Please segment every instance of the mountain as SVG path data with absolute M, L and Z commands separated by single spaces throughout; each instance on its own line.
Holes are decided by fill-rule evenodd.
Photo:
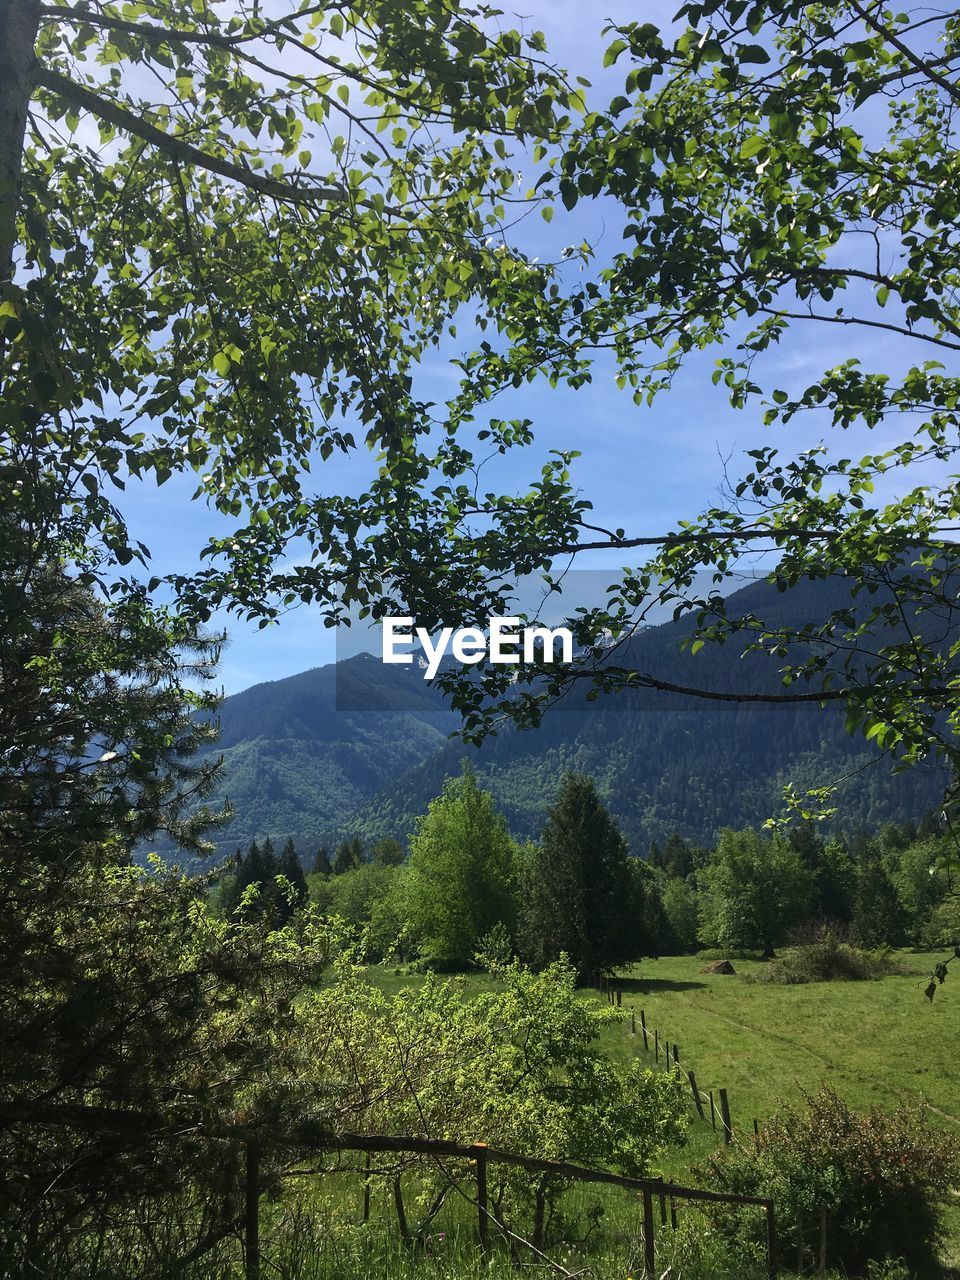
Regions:
M 442 748 L 458 720 L 445 706 L 439 694 L 412 667 L 386 666 L 369 654 L 362 654 L 339 664 L 330 664 L 282 680 L 260 684 L 224 700 L 220 710 L 221 734 L 216 748 L 224 759 L 224 779 L 218 798 L 231 800 L 236 816 L 220 839 L 221 850 L 247 844 L 253 838 L 270 834 L 275 842 L 291 835 L 305 856 L 319 843 L 332 840 L 352 828 L 356 813 L 375 793 Z
M 238 814 L 221 845 L 229 849 L 258 835 L 293 836 L 304 856 L 319 842 L 357 833 L 370 840 L 387 834 L 405 838 L 445 781 L 467 758 L 500 803 L 516 836 L 536 836 L 563 770 L 574 769 L 593 776 L 636 853 L 677 830 L 689 839 L 708 843 L 720 827 L 757 824 L 779 810 L 785 782 L 804 789 L 844 778 L 835 798 L 836 826 L 848 829 L 917 817 L 938 802 L 946 777 L 925 769 L 894 775 L 870 745 L 845 733 L 842 711 L 813 704 L 786 705 L 721 703 L 639 689 L 588 701 L 578 692 L 550 710 L 537 730 L 508 729 L 476 750 L 448 737 L 458 723 L 415 666 L 387 666 L 368 654 L 248 690 L 223 703 L 221 747 L 228 771 L 226 789 Z M 776 663 L 761 655 L 740 656 L 740 645 L 706 646 L 694 656 L 678 647 L 695 623 L 686 619 L 641 631 L 618 655 L 618 662 L 678 684 L 738 692 L 780 691 Z M 851 602 L 847 584 L 833 579 L 780 592 L 769 582 L 754 583 L 728 598 L 729 616 L 755 613 L 771 623 L 787 627 Z

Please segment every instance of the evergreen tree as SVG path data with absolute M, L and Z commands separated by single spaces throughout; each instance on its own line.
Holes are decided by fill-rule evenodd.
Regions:
M 294 894 L 292 902 L 277 891 L 275 895 L 277 904 L 277 924 L 282 924 L 300 907 L 307 901 L 308 893 L 305 875 L 292 838 L 288 838 L 278 860 L 275 874 L 284 877 L 293 886 Z
M 334 875 L 341 875 L 362 865 L 365 860 L 363 845 L 359 837 L 355 836 L 341 842 L 336 851 L 333 862 L 332 870 Z
M 524 956 L 534 967 L 542 967 L 566 952 L 581 978 L 598 971 L 608 971 L 638 956 L 641 949 L 636 907 L 637 903 L 626 843 L 600 798 L 591 779 L 570 772 L 564 776 L 538 847 L 534 847 L 524 869 L 521 944 Z
M 314 857 L 313 868 L 313 873 L 328 877 L 333 874 L 333 869 L 331 860 L 325 845 L 320 845 Z

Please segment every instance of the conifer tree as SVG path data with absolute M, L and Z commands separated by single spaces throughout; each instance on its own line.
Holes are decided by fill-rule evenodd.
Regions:
M 362 865 L 366 859 L 362 842 L 359 838 L 355 836 L 341 842 L 336 851 L 333 862 L 332 869 L 334 875 L 341 875 Z
M 626 842 L 589 778 L 569 772 L 563 779 L 541 839 L 526 861 L 523 880 L 521 946 L 527 961 L 541 968 L 566 952 L 582 979 L 597 971 L 607 971 L 636 957 L 642 948 Z

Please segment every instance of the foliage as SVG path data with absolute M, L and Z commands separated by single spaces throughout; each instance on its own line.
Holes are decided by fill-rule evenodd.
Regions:
M 694 617 L 691 652 L 714 640 L 768 656 L 780 671 L 780 689 L 752 695 L 763 702 L 838 702 L 851 728 L 908 764 L 934 753 L 955 762 L 956 595 L 958 495 L 949 471 L 958 451 L 955 372 L 946 364 L 957 350 L 960 325 L 952 284 L 960 270 L 954 224 L 955 139 L 948 126 L 957 105 L 958 33 L 952 12 L 932 18 L 921 8 L 876 11 L 855 1 L 813 7 L 790 0 L 750 8 L 738 0 L 696 0 L 683 6 L 670 29 L 642 19 L 613 26 L 605 63 L 625 75 L 615 99 L 588 112 L 566 152 L 537 185 L 569 209 L 599 197 L 625 244 L 554 306 L 554 342 L 529 322 L 510 351 L 480 349 L 468 363 L 470 400 L 539 375 L 579 387 L 612 351 L 620 385 L 640 406 L 656 403 L 689 364 L 691 377 L 704 367 L 700 352 L 714 354 L 713 381 L 734 408 L 760 412 L 766 425 L 787 435 L 804 415 L 830 423 L 838 437 L 850 427 L 878 433 L 877 444 L 859 459 L 840 438 L 793 454 L 774 443 L 754 449 L 726 479 L 723 499 L 668 531 L 611 527 L 580 492 L 574 470 L 535 504 L 545 532 L 537 539 L 528 497 L 510 504 L 492 494 L 482 512 L 499 523 L 497 538 L 484 526 L 484 545 L 500 564 L 519 543 L 530 558 L 653 546 L 652 558 L 625 573 L 603 608 L 578 614 L 579 633 L 591 651 L 577 669 L 528 690 L 532 703 L 503 699 L 495 713 L 535 719 L 541 701 L 591 677 L 596 690 L 644 688 L 736 702 L 733 692 L 698 679 L 680 689 L 655 669 L 632 669 L 611 659 L 610 636 L 623 638 L 659 602 Z M 847 601 L 772 624 L 760 613 L 729 612 L 722 597 L 742 561 L 761 549 L 777 560 L 769 578 L 782 592 L 807 578 L 847 584 Z M 788 378 L 778 351 L 817 337 L 828 344 L 828 367 Z M 896 360 L 866 344 L 878 335 L 895 339 Z M 466 699 L 481 731 L 491 720 L 477 697 Z M 454 553 L 470 540 L 451 533 Z
M 32 1269 L 63 1275 L 117 1217 L 151 1218 L 156 1203 L 176 1204 L 188 1224 L 181 1242 L 189 1250 L 237 1199 L 236 1152 L 224 1152 L 215 1134 L 242 1108 L 255 1113 L 290 1067 L 285 1053 L 293 993 L 319 977 L 330 951 L 330 932 L 309 914 L 285 930 L 238 929 L 207 911 L 208 882 L 156 864 L 148 871 L 133 864 L 134 853 L 158 833 L 193 855 L 209 852 L 203 830 L 226 816 L 206 806 L 218 761 L 195 753 L 214 736 L 209 714 L 216 702 L 204 688 L 214 671 L 218 642 L 195 632 L 173 611 L 151 607 L 143 594 L 104 598 L 75 566 L 77 528 L 55 491 L 29 471 L 0 471 L 0 526 L 0 1080 L 0 1158 L 6 1174 L 0 1200 L 0 1255 L 18 1275 Z
M 858 980 L 876 979 L 903 970 L 887 949 L 870 951 L 850 945 L 830 926 L 822 926 L 812 939 L 792 946 L 755 975 L 753 980 L 791 985 L 800 983 L 839 980 Z
M 662 889 L 662 902 L 669 932 L 668 937 L 671 950 L 680 954 L 691 953 L 697 951 L 698 931 L 698 910 L 696 890 L 687 879 L 673 878 L 667 880 Z
M 404 888 L 402 868 L 374 863 L 366 863 L 329 878 L 313 876 L 310 881 L 311 899 L 323 915 L 337 917 L 347 924 L 355 938 L 363 938 L 365 952 L 371 960 L 380 961 L 392 955 L 408 955 L 411 949 L 407 937 L 407 924 L 404 913 L 407 896 Z
M 468 770 L 459 778 L 446 782 L 442 794 L 432 802 L 413 835 L 407 874 L 404 880 L 406 900 L 405 916 L 428 964 L 440 968 L 463 968 L 470 964 L 483 937 L 498 923 L 512 932 L 515 924 L 515 900 L 516 848 L 489 794 L 481 790 L 473 773 Z
M 786 840 L 779 836 L 766 839 L 752 829 L 721 832 L 716 848 L 700 874 L 700 934 L 705 940 L 727 947 L 755 948 L 770 958 L 791 925 L 799 923 L 809 908 L 810 876 L 802 861 Z
M 943 1227 L 943 1210 L 958 1169 L 958 1147 L 951 1135 L 928 1128 L 924 1111 L 901 1107 L 891 1113 L 878 1108 L 862 1114 L 852 1110 L 826 1086 L 800 1110 L 782 1109 L 762 1128 L 758 1146 L 731 1147 L 709 1160 L 704 1172 L 726 1190 L 774 1197 L 778 1208 L 780 1248 L 783 1262 L 798 1257 L 798 1249 L 813 1259 L 819 1240 L 819 1211 L 827 1210 L 827 1261 L 847 1274 L 863 1274 L 870 1262 L 903 1258 L 911 1268 L 928 1264 Z M 720 1218 L 733 1231 L 743 1231 L 745 1222 Z
M 440 1 L 261 8 L 258 0 L 213 0 L 200 16 L 188 0 L 176 0 L 161 13 L 11 0 L 2 9 L 0 68 L 6 128 L 0 150 L 0 383 L 4 390 L 0 431 L 14 462 L 21 453 L 50 471 L 78 517 L 78 545 L 92 558 L 98 545 L 114 567 L 150 561 L 113 502 L 126 473 L 163 483 L 179 472 L 195 480 L 197 495 L 235 527 L 211 539 L 175 584 L 183 606 L 206 618 L 219 602 L 267 620 L 294 599 L 316 599 L 332 617 L 352 601 L 363 606 L 400 528 L 408 528 L 409 552 L 443 504 L 442 489 L 464 469 L 455 440 L 430 442 L 434 418 L 413 384 L 418 363 L 451 330 L 460 307 L 474 304 L 494 329 L 508 324 L 513 293 L 539 294 L 544 276 L 507 248 L 501 231 L 516 184 L 514 148 L 530 137 L 547 142 L 569 126 L 584 100 L 545 60 L 542 35 L 499 28 L 485 6 L 450 6 Z M 312 462 L 370 447 L 377 461 L 362 496 L 318 495 L 306 478 Z M 278 564 L 294 539 L 311 547 L 313 559 L 293 568 Z M 526 437 L 522 425 L 502 424 L 503 448 Z M 431 472 L 439 491 L 426 506 L 416 488 Z
M 92 1240 L 112 1232 L 118 1222 L 147 1225 L 159 1203 L 183 1218 L 179 1246 L 184 1255 L 237 1208 L 240 1176 L 236 1143 L 226 1145 L 216 1136 L 241 1113 L 252 1121 L 265 1114 L 284 1123 L 283 1083 L 292 1068 L 293 996 L 304 984 L 317 981 L 335 942 L 312 916 L 280 930 L 234 927 L 209 913 L 196 883 L 177 873 L 98 863 L 93 851 L 79 847 L 70 870 L 36 868 L 30 895 L 19 894 L 21 956 L 6 967 L 2 995 L 3 1090 L 0 1156 L 7 1174 L 0 1199 L 0 1252 L 17 1273 L 70 1275 Z M 273 1159 L 266 1160 L 265 1177 L 272 1177 Z
M 642 901 L 631 873 L 626 843 L 589 778 L 572 773 L 565 775 L 538 844 L 531 847 L 523 862 L 521 904 L 521 952 L 532 965 L 541 967 L 565 953 L 582 979 L 601 971 L 607 971 L 642 953 L 644 943 L 639 931 L 639 909 Z
M 288 839 L 281 854 L 276 853 L 269 837 L 260 845 L 253 841 L 248 851 L 240 860 L 235 871 L 221 887 L 220 908 L 227 915 L 248 924 L 253 919 L 263 920 L 268 927 L 279 927 L 286 923 L 296 909 L 303 905 L 307 897 L 306 879 L 292 840 Z M 252 884 L 258 891 L 252 897 L 247 891 Z
M 406 858 L 406 850 L 401 842 L 389 837 L 385 837 L 373 844 L 370 850 L 370 858 L 376 865 L 387 866 L 395 866 L 402 865 Z
M 858 868 L 851 926 L 851 937 L 858 945 L 869 948 L 886 943 L 895 945 L 901 942 L 903 935 L 902 915 L 895 890 L 883 866 L 876 857 L 868 855 L 860 864 Z
M 591 1008 L 576 998 L 576 975 L 571 966 L 561 961 L 534 975 L 515 962 L 495 971 L 496 989 L 466 997 L 459 981 L 428 976 L 389 999 L 347 965 L 339 968 L 337 982 L 310 997 L 301 1010 L 306 1036 L 305 1057 L 351 1115 L 351 1126 L 362 1132 L 388 1132 L 486 1142 L 504 1149 L 604 1166 L 640 1176 L 651 1170 L 667 1144 L 682 1140 L 686 1110 L 679 1086 L 668 1076 L 651 1072 L 635 1059 L 624 1067 L 613 1064 L 597 1039 L 603 1026 L 618 1019 L 615 1012 Z M 529 1230 L 529 1223 L 515 1216 L 530 1211 L 534 1195 L 529 1176 L 491 1166 L 491 1195 L 517 1229 Z M 434 1162 L 409 1158 L 429 1176 Z
M 341 842 L 336 849 L 332 864 L 332 874 L 340 875 L 360 867 L 367 861 L 362 841 L 357 837 L 352 837 Z

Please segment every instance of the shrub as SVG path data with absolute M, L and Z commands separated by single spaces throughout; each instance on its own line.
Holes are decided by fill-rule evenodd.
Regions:
M 756 1145 L 728 1148 L 712 1157 L 703 1171 L 713 1185 L 728 1191 L 774 1198 L 778 1217 L 778 1244 L 783 1262 L 794 1266 L 799 1254 L 812 1263 L 818 1255 L 821 1210 L 826 1212 L 828 1263 L 849 1274 L 869 1274 L 872 1264 L 899 1257 L 912 1269 L 929 1265 L 941 1234 L 944 1202 L 958 1169 L 960 1150 L 952 1136 L 927 1127 L 924 1110 L 904 1107 L 888 1113 L 878 1108 L 866 1113 L 855 1113 L 828 1087 L 799 1109 L 783 1109 L 766 1125 Z M 717 1213 L 717 1223 L 732 1239 L 756 1228 L 756 1214 Z
M 856 947 L 844 941 L 835 929 L 827 926 L 820 929 L 813 939 L 791 948 L 752 976 L 753 981 L 795 984 L 836 980 L 864 980 L 877 979 L 892 973 L 903 973 L 904 969 L 885 947 L 872 950 Z

